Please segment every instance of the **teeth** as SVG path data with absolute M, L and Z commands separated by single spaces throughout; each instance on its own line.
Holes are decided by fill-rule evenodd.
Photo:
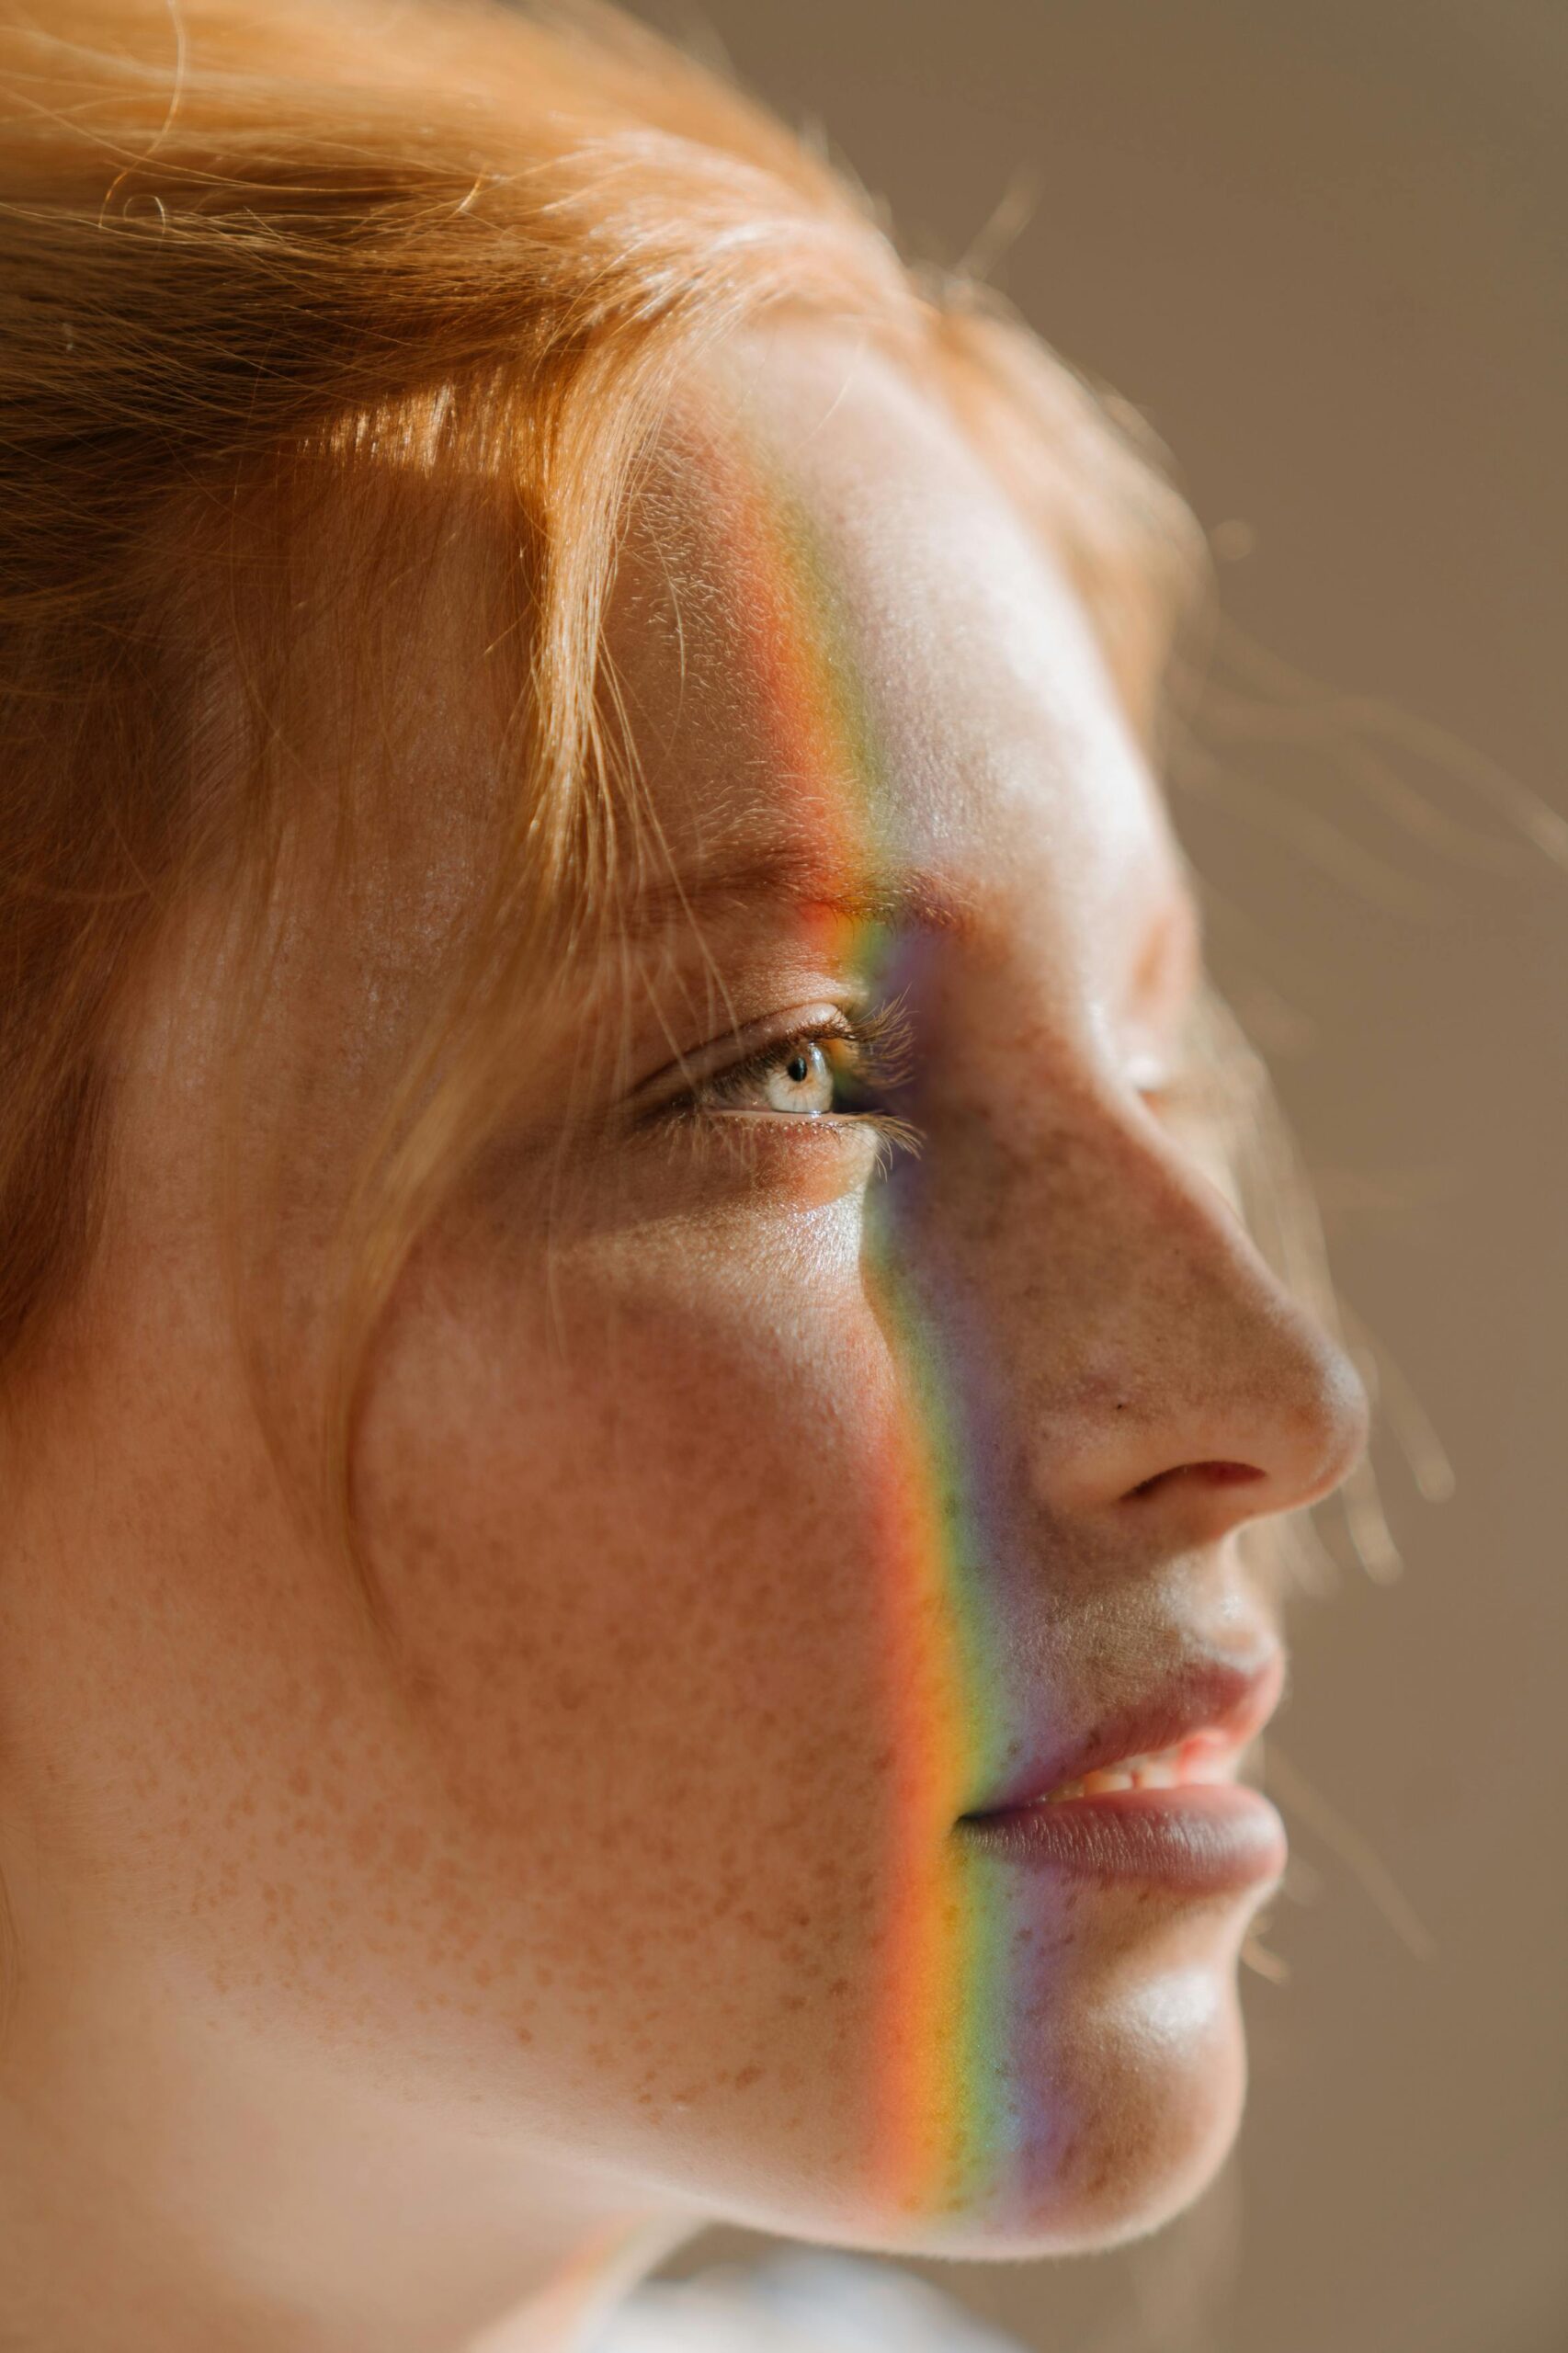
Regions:
M 1131 1790 L 1162 1790 L 1194 1784 L 1212 1784 L 1227 1779 L 1226 1766 L 1235 1752 L 1229 1744 L 1201 1733 L 1158 1753 L 1131 1757 L 1096 1770 L 1051 1791 L 1040 1802 L 1052 1805 Z

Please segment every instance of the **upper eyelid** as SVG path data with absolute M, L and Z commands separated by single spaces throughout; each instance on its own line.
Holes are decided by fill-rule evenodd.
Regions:
M 672 1108 L 678 1109 L 689 1103 L 703 1110 L 726 1113 L 754 1108 L 724 1099 L 733 1091 L 739 1092 L 762 1079 L 764 1075 L 805 1046 L 820 1048 L 854 1044 L 851 1036 L 836 1028 L 810 1025 L 799 1030 L 790 1030 L 757 1050 L 724 1063 L 675 1097 Z M 835 1065 L 835 1079 L 842 1080 L 848 1074 Z M 836 1112 L 814 1115 L 819 1118 L 840 1115 Z
M 706 1083 L 747 1067 L 782 1051 L 788 1045 L 812 1036 L 852 1038 L 858 1035 L 863 1017 L 822 1000 L 782 1015 L 775 1015 L 714 1040 L 688 1054 L 681 1054 L 634 1089 L 631 1107 L 637 1110 L 655 1109 L 692 1093 Z

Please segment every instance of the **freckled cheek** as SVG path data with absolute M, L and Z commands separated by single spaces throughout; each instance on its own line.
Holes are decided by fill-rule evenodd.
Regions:
M 567 1352 L 515 1335 L 478 1395 L 455 1374 L 428 1377 L 439 1417 L 393 1410 L 372 1436 L 365 1515 L 378 1572 L 411 1647 L 444 1785 L 472 1822 L 505 1830 L 523 1852 L 573 1851 L 578 1885 L 615 1876 L 619 1893 L 678 1868 L 716 1881 L 730 1869 L 759 1889 L 835 1878 L 850 1854 L 863 1891 L 885 1831 L 891 1734 L 878 1483 L 890 1456 L 892 1375 L 864 1299 L 841 1286 L 786 1328 L 699 1295 L 602 1322 L 566 1307 Z

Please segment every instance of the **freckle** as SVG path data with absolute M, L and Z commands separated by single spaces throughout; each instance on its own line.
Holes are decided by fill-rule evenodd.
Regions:
M 348 1831 L 347 1843 L 350 1859 L 361 1868 L 367 1867 L 373 1859 L 380 1841 L 380 1827 L 373 1817 L 363 1817 Z
M 535 2040 L 533 2032 L 528 2029 L 519 2026 L 516 2030 L 516 2038 L 522 2046 L 531 2046 Z
M 733 2078 L 734 2087 L 737 2091 L 744 2091 L 760 2080 L 762 2072 L 759 2066 L 750 2065 L 739 2071 Z
M 393 1843 L 392 1860 L 401 1869 L 411 1871 L 419 1870 L 425 1859 L 428 1846 L 427 1835 L 414 1825 L 405 1825 L 398 1834 Z

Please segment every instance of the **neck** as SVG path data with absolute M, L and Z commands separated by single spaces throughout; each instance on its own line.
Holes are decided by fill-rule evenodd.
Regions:
M 235 2020 L 155 1962 L 84 1964 L 77 1954 L 42 1954 L 33 1943 L 0 2058 L 0 2306 L 19 2353 L 576 2353 L 604 2312 L 704 2218 L 552 2156 L 467 2099 L 437 2106 L 364 2062 L 291 2050 L 285 2035 Z

